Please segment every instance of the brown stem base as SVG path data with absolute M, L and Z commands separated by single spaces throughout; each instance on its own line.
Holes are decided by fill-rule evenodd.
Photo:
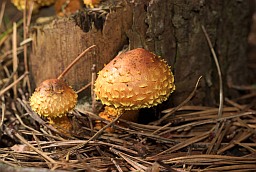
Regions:
M 61 116 L 63 117 L 57 117 L 49 119 L 50 120 L 50 124 L 54 127 L 60 132 L 66 135 L 70 135 L 70 132 L 72 128 L 72 125 L 69 119 L 66 115 Z
M 128 121 L 137 122 L 138 120 L 138 110 L 131 110 L 127 111 L 120 109 L 118 109 L 111 107 L 106 106 L 104 111 L 99 114 L 100 117 L 106 120 L 111 121 L 117 117 L 118 116 L 122 114 L 121 119 L 127 120 Z M 100 121 L 96 121 L 95 128 L 96 129 L 100 129 L 106 125 L 104 123 Z M 114 132 L 114 129 L 111 127 L 106 130 L 108 132 Z M 118 121 L 118 125 L 124 126 L 125 125 L 119 122 Z

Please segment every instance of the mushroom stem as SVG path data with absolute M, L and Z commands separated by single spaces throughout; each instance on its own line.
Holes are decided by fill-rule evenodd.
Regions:
M 100 117 L 106 120 L 111 121 L 117 117 L 118 116 L 123 115 L 119 118 L 122 119 L 133 122 L 137 122 L 138 118 L 138 114 L 139 110 L 124 110 L 119 108 L 115 108 L 107 106 L 106 106 L 104 110 L 104 111 L 99 114 Z M 96 121 L 95 129 L 100 129 L 106 125 L 99 121 Z M 113 132 L 113 129 L 111 128 L 109 128 L 105 131 L 109 132 Z M 122 125 L 121 123 L 118 124 Z
M 82 57 L 89 51 L 97 45 L 93 45 L 91 46 L 85 50 L 77 57 L 76 58 L 72 63 L 70 63 L 68 67 L 59 75 L 57 79 L 60 79 L 58 80 L 62 79 L 65 74 L 78 62 L 78 60 Z
M 66 116 L 68 115 L 63 115 L 59 117 L 47 118 L 49 119 L 49 123 L 61 133 L 65 134 L 70 135 L 70 130 L 72 129 L 72 125 L 68 117 Z

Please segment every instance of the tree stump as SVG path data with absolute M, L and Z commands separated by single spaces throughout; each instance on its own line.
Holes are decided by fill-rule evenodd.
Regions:
M 91 68 L 94 63 L 98 71 L 122 50 L 127 47 L 131 49 L 139 47 L 143 47 L 163 57 L 170 64 L 175 75 L 176 90 L 170 99 L 176 105 L 183 101 L 193 90 L 199 77 L 203 77 L 197 92 L 191 103 L 209 105 L 215 104 L 218 96 L 218 77 L 213 59 L 208 44 L 202 31 L 201 26 L 205 27 L 208 33 L 218 57 L 222 70 L 224 86 L 226 89 L 229 82 L 239 85 L 246 83 L 248 79 L 248 71 L 246 63 L 247 38 L 249 31 L 249 27 L 251 16 L 250 4 L 246 1 L 226 1 L 218 0 L 214 1 L 156 0 L 123 0 L 115 6 L 111 5 L 105 9 L 87 9 L 86 12 L 81 12 L 73 18 L 68 18 L 56 19 L 49 24 L 43 26 L 33 31 L 33 48 L 30 61 L 31 73 L 32 79 L 36 85 L 46 79 L 55 77 L 83 50 L 94 44 L 97 46 L 94 51 L 89 53 L 74 66 L 64 79 L 77 90 L 91 81 Z M 230 92 L 225 92 L 226 96 L 230 96 Z
M 46 79 L 52 78 L 56 78 L 68 65 L 70 63 L 84 50 L 90 46 L 95 44 L 96 48 L 92 51 L 86 54 L 68 73 L 65 77 L 68 83 L 76 89 L 78 89 L 90 82 L 91 78 L 91 69 L 94 63 L 99 71 L 107 61 L 108 62 L 115 56 L 118 51 L 122 50 L 123 46 L 128 43 L 125 35 L 125 31 L 132 21 L 129 17 L 129 13 L 128 8 L 120 8 L 111 12 L 111 15 L 104 16 L 103 12 L 80 13 L 76 16 L 76 20 L 69 18 L 56 19 L 49 24 L 38 27 L 32 31 L 33 40 L 32 51 L 30 61 L 33 82 L 37 85 Z M 95 21 L 99 19 L 99 15 L 103 15 L 101 19 L 103 21 Z M 96 26 L 96 22 L 98 22 L 98 27 Z M 119 23 L 118 25 L 113 23 Z M 81 28 L 77 25 L 81 25 Z

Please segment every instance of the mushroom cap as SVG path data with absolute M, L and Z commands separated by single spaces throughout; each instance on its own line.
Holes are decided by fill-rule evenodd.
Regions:
M 83 0 L 84 4 L 89 7 L 91 8 L 95 8 L 93 7 L 99 5 L 99 4 L 101 0 Z
M 100 99 L 102 103 L 108 106 L 112 106 L 116 108 L 120 108 L 126 110 L 136 110 L 142 108 L 148 108 L 156 105 L 166 100 L 169 96 L 175 89 L 174 81 L 174 77 L 170 69 L 170 68 L 164 60 L 152 53 L 142 48 L 138 48 L 124 53 L 120 54 L 122 55 L 117 56 L 109 63 L 98 73 L 98 77 L 95 82 L 95 93 L 98 99 Z
M 39 7 L 48 6 L 54 3 L 56 0 L 34 0 L 34 10 L 37 10 Z M 25 8 L 25 0 L 11 0 L 12 3 L 20 10 L 24 10 Z M 32 1 L 31 0 L 27 0 L 28 4 L 30 4 L 28 3 Z
M 50 79 L 43 82 L 38 86 L 33 94 L 30 98 L 30 105 L 33 111 L 37 112 L 40 116 L 49 117 L 49 118 L 60 117 L 68 112 L 74 108 L 77 102 L 77 97 L 78 97 L 75 91 L 63 81 L 58 79 Z

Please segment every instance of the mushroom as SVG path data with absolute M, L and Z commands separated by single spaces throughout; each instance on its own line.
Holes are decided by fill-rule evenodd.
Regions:
M 63 133 L 68 134 L 72 126 L 67 116 L 67 113 L 72 110 L 75 106 L 77 102 L 77 93 L 61 79 L 64 77 L 64 76 L 77 61 L 87 52 L 95 46 L 95 44 L 85 50 L 61 73 L 57 79 L 49 79 L 44 81 L 36 88 L 34 93 L 30 98 L 30 105 L 32 110 L 36 112 L 41 116 L 48 118 L 51 124 L 56 128 Z
M 98 73 L 98 77 L 95 82 L 95 93 L 97 99 L 101 100 L 102 104 L 106 105 L 105 111 L 99 114 L 103 118 L 109 120 L 112 115 L 112 119 L 126 111 L 137 110 L 143 108 L 149 108 L 157 105 L 167 100 L 169 96 L 175 89 L 174 81 L 174 77 L 168 65 L 164 60 L 152 53 L 142 48 L 139 48 L 123 53 L 117 56 L 109 63 Z M 114 114 L 112 108 L 114 108 L 116 112 Z
M 101 1 L 102 0 L 83 0 L 84 4 L 88 7 L 91 8 L 95 8 L 93 7 L 98 6 Z
M 47 117 L 50 121 L 51 124 L 54 124 L 57 129 L 65 131 L 69 130 L 71 127 L 68 119 L 66 115 L 67 113 L 68 112 L 74 108 L 77 102 L 77 93 L 69 86 L 63 81 L 58 79 L 49 79 L 44 81 L 38 86 L 33 94 L 30 98 L 30 105 L 33 111 L 37 112 L 40 116 Z
M 36 11 L 41 7 L 46 6 L 48 6 L 54 3 L 57 0 L 34 0 L 34 3 L 33 10 Z M 26 0 L 11 0 L 11 2 L 20 10 L 22 10 L 27 9 L 25 8 L 26 4 L 25 5 Z M 28 4 L 32 1 L 31 0 L 27 0 Z

